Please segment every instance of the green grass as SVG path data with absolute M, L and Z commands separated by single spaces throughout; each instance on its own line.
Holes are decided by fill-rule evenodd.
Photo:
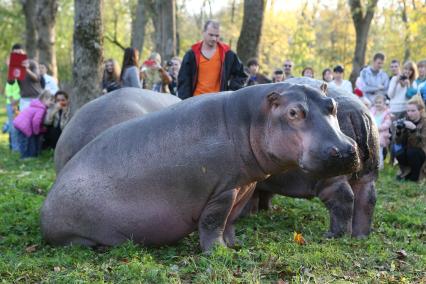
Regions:
M 426 186 L 408 182 L 400 183 L 394 180 L 395 169 L 385 168 L 378 182 L 378 197 L 373 232 L 369 238 L 362 240 L 346 237 L 334 240 L 325 240 L 322 235 L 328 227 L 328 214 L 319 200 L 303 200 L 280 197 L 274 200 L 275 209 L 271 212 L 265 212 L 239 221 L 236 234 L 242 245 L 237 249 L 217 248 L 210 255 L 200 252 L 197 233 L 193 233 L 175 246 L 156 248 L 146 248 L 130 242 L 102 253 L 80 247 L 52 247 L 44 243 L 41 238 L 39 226 L 39 210 L 44 199 L 55 178 L 52 153 L 48 152 L 36 159 L 20 161 L 18 155 L 9 152 L 5 135 L 0 135 L 0 282 L 5 283 L 76 283 L 189 283 L 277 283 L 280 279 L 290 283 L 426 283 Z M 293 241 L 294 231 L 301 232 L 308 243 L 302 247 Z M 402 249 L 408 253 L 404 259 L 398 259 L 397 251 Z M 1 104 L 0 123 L 5 120 L 4 108 Z

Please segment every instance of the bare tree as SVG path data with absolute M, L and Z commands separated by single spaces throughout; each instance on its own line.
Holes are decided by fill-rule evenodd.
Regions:
M 98 97 L 101 93 L 100 83 L 102 74 L 103 46 L 102 28 L 103 30 L 102 13 L 103 0 L 75 0 L 74 30 L 73 41 L 74 60 L 73 69 L 73 91 L 71 109 L 73 113 L 80 107 L 86 103 Z
M 38 58 L 37 45 L 37 33 L 35 28 L 36 18 L 36 1 L 32 0 L 21 0 L 22 8 L 25 18 L 26 29 L 25 36 L 25 48 L 27 53 L 30 58 Z
M 259 46 L 261 37 L 263 22 L 265 6 L 265 0 L 244 0 L 244 11 L 243 22 L 239 38 L 237 44 L 237 52 L 242 61 L 246 63 L 250 57 L 257 57 L 259 53 Z
M 38 0 L 37 3 L 36 14 L 37 18 L 36 25 L 38 37 L 37 42 L 38 56 L 39 62 L 46 64 L 48 71 L 52 73 L 54 77 L 57 77 L 57 69 L 55 47 L 55 30 L 56 16 L 58 8 L 58 4 L 56 0 Z
M 349 0 L 349 3 L 356 34 L 356 41 L 351 75 L 350 76 L 350 80 L 354 86 L 356 80 L 359 75 L 360 69 L 364 66 L 365 62 L 365 57 L 367 45 L 367 40 L 370 27 L 378 0 L 368 0 L 368 1 L 365 13 L 360 0 Z
M 132 13 L 131 38 L 131 47 L 137 48 L 141 53 L 144 45 L 145 33 L 145 29 L 148 18 L 148 14 L 147 11 L 149 3 L 147 3 L 147 0 L 138 0 L 136 6 L 133 10 L 136 12 Z
M 152 18 L 155 30 L 155 43 L 156 51 L 160 53 L 163 59 L 164 60 L 168 60 L 176 55 L 176 9 L 175 0 L 156 0 L 154 6 L 155 13 L 153 13 Z

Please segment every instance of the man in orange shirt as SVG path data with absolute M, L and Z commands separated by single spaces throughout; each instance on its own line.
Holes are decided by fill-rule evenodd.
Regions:
M 179 98 L 184 99 L 198 95 L 230 90 L 236 90 L 245 86 L 248 76 L 244 71 L 244 67 L 236 54 L 225 44 L 219 41 L 220 33 L 220 23 L 214 20 L 209 20 L 204 24 L 203 35 L 203 40 L 193 45 L 191 49 L 184 56 L 178 76 L 178 94 Z

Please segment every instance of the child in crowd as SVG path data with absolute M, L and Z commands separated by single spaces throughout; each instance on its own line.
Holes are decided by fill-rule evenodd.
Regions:
M 9 146 L 12 151 L 19 151 L 19 149 L 16 135 L 16 131 L 13 126 L 13 120 L 19 108 L 20 93 L 20 89 L 17 80 L 6 81 L 5 91 L 6 101 L 6 107 L 8 120 L 3 127 L 3 132 L 9 132 Z
M 69 95 L 64 91 L 59 90 L 55 95 L 55 104 L 48 108 L 44 121 L 44 125 L 47 127 L 47 131 L 44 135 L 43 149 L 51 148 L 55 149 L 57 142 L 58 141 L 62 131 L 68 122 L 70 118 L 69 99 Z
M 370 109 L 373 115 L 379 131 L 380 144 L 379 163 L 379 168 L 383 170 L 384 164 L 384 157 L 385 157 L 384 153 L 385 149 L 389 146 L 391 134 L 390 136 L 390 128 L 392 124 L 391 115 L 389 110 L 386 104 L 386 99 L 384 95 L 379 94 L 374 97 L 374 106 Z
M 52 96 L 49 91 L 45 90 L 39 95 L 38 99 L 32 100 L 29 107 L 20 112 L 18 116 L 14 119 L 13 124 L 17 131 L 17 135 L 19 147 L 19 151 L 22 159 L 30 157 L 35 157 L 39 155 L 41 148 L 40 142 L 41 135 L 45 130 L 43 127 L 43 121 L 48 107 L 53 103 Z

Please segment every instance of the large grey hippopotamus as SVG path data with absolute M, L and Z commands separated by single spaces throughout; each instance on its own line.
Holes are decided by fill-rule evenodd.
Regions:
M 59 173 L 66 163 L 81 149 L 103 131 L 119 123 L 159 110 L 176 103 L 182 101 L 174 95 L 159 93 L 144 89 L 127 87 L 116 90 L 98 98 L 86 104 L 76 112 L 63 131 L 57 144 L 54 157 L 56 173 Z
M 355 171 L 359 165 L 359 157 L 353 140 L 342 133 L 338 127 L 335 102 L 316 89 L 305 86 L 282 83 L 263 86 L 255 86 L 232 92 L 194 97 L 162 110 L 118 124 L 104 131 L 75 155 L 60 172 L 41 209 L 41 227 L 44 240 L 53 245 L 115 246 L 129 240 L 146 245 L 165 245 L 175 243 L 198 228 L 202 250 L 209 250 L 214 244 L 233 245 L 235 236 L 233 223 L 251 196 L 257 181 L 291 168 L 300 167 L 305 171 L 322 176 L 339 175 Z
M 325 237 L 337 237 L 346 233 L 356 237 L 364 237 L 370 233 L 376 198 L 375 185 L 378 175 L 378 153 L 379 149 L 378 130 L 368 109 L 354 95 L 329 86 L 327 94 L 337 102 L 337 116 L 342 132 L 354 139 L 357 143 L 361 161 L 361 168 L 348 175 L 319 179 L 308 174 L 299 169 L 294 169 L 278 175 L 274 175 L 263 181 L 258 183 L 254 194 L 245 211 L 255 212 L 259 209 L 270 209 L 272 197 L 276 194 L 292 197 L 305 198 L 319 197 L 328 209 L 330 216 L 330 227 Z M 286 82 L 304 84 L 319 88 L 323 82 L 306 78 L 288 79 Z M 317 140 L 317 143 L 322 143 L 322 140 Z

